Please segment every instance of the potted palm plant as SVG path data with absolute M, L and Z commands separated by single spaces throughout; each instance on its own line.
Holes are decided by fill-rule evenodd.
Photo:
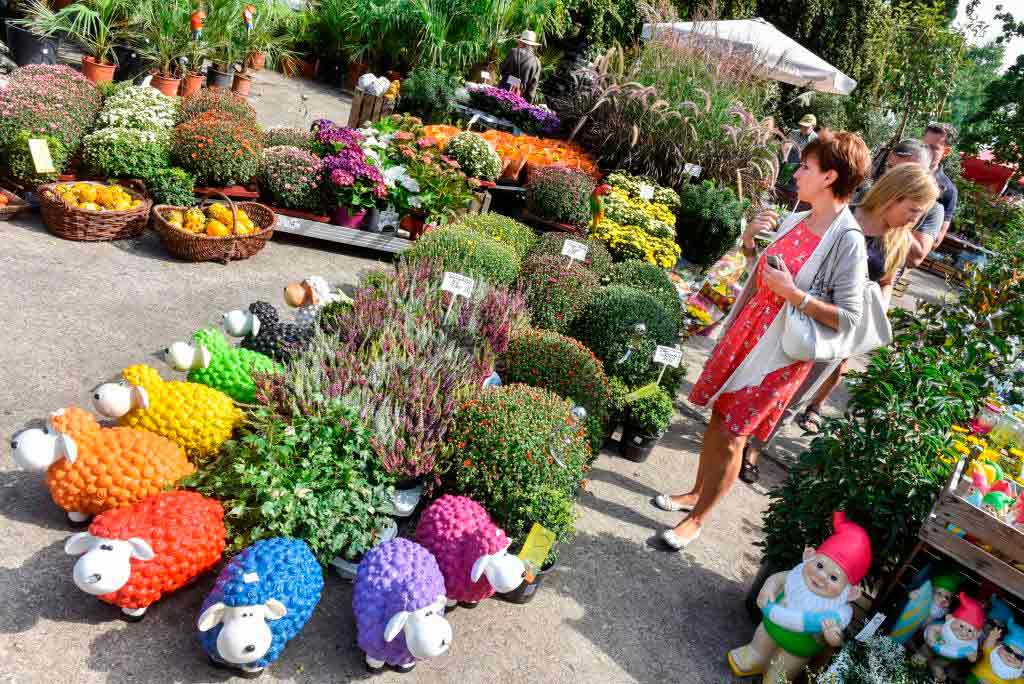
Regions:
M 291 56 L 281 58 L 277 63 L 284 74 L 291 76 L 298 72 L 305 78 L 314 78 L 316 66 L 313 55 L 315 54 L 314 45 L 315 33 L 314 16 L 308 8 L 285 16 L 284 21 L 284 31 L 286 38 L 286 46 Z
M 82 58 L 82 70 L 84 75 L 95 83 L 112 82 L 116 64 L 115 48 L 133 26 L 138 3 L 131 0 L 82 0 L 56 11 L 41 0 L 33 0 L 26 9 L 26 17 L 13 23 L 41 37 L 50 38 L 59 34 L 65 34 L 89 53 Z
M 625 458 L 637 462 L 644 462 L 653 450 L 657 443 L 667 430 L 674 414 L 674 408 L 672 398 L 666 391 L 655 385 L 649 385 L 634 392 L 627 400 L 624 421 L 624 426 L 621 442 L 622 454 Z
M 259 70 L 267 60 L 273 65 L 283 58 L 291 59 L 294 53 L 288 48 L 289 37 L 284 28 L 282 11 L 291 11 L 282 5 L 272 2 L 264 2 L 260 6 L 248 5 L 243 9 L 244 31 L 234 33 L 241 69 L 235 74 L 232 89 L 241 96 L 248 96 L 251 86 L 250 69 Z
M 167 96 L 173 96 L 177 94 L 182 76 L 181 58 L 189 51 L 192 41 L 189 22 L 191 9 L 186 0 L 160 0 L 162 1 L 144 3 L 140 19 L 140 29 L 137 35 L 137 50 L 152 69 L 151 85 Z
M 243 4 L 237 0 L 225 0 L 209 6 L 202 38 L 206 45 L 206 57 L 212 62 L 207 71 L 207 82 L 210 87 L 232 88 L 235 70 L 242 48 L 237 34 L 244 29 L 242 14 Z

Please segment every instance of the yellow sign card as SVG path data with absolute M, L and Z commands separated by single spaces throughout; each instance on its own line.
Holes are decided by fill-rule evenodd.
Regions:
M 527 567 L 527 580 L 532 582 L 534 576 L 543 566 L 556 540 L 556 535 L 539 524 L 534 523 L 521 551 L 519 557 Z
M 36 172 L 41 174 L 48 173 L 55 173 L 56 169 L 53 164 L 51 153 L 49 148 L 48 141 L 44 139 L 30 139 L 28 142 L 30 152 Z

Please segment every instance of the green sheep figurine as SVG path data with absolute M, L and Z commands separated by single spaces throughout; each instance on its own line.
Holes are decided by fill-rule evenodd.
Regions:
M 206 328 L 196 332 L 193 337 L 194 344 L 175 342 L 164 350 L 165 361 L 174 369 L 188 373 L 187 380 L 220 390 L 238 402 L 249 404 L 255 403 L 256 388 L 252 378 L 252 372 L 275 373 L 283 372 L 283 366 L 263 354 L 243 348 L 232 348 L 221 332 L 214 328 Z

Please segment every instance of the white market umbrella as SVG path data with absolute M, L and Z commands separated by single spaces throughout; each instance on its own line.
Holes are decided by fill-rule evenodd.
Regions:
M 849 95 L 858 83 L 789 37 L 767 21 L 759 18 L 750 20 L 737 20 L 644 24 L 642 36 L 645 40 L 657 37 L 670 43 L 678 41 L 684 44 L 691 40 L 725 53 L 746 53 L 760 65 L 759 70 L 766 77 L 796 86 L 812 88 L 819 92 Z

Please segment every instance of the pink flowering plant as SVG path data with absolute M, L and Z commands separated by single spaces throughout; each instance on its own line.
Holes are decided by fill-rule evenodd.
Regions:
M 286 208 L 301 210 L 319 210 L 323 203 L 321 189 L 323 162 L 313 154 L 294 146 L 276 146 L 265 149 L 260 177 L 260 186 L 270 197 L 274 203 Z
M 6 87 L 0 90 L 0 146 L 7 146 L 23 131 L 40 135 L 51 135 L 61 140 L 70 155 L 77 150 L 84 134 L 91 129 L 100 110 L 102 98 L 97 87 L 76 71 L 64 65 L 30 65 L 14 70 Z

